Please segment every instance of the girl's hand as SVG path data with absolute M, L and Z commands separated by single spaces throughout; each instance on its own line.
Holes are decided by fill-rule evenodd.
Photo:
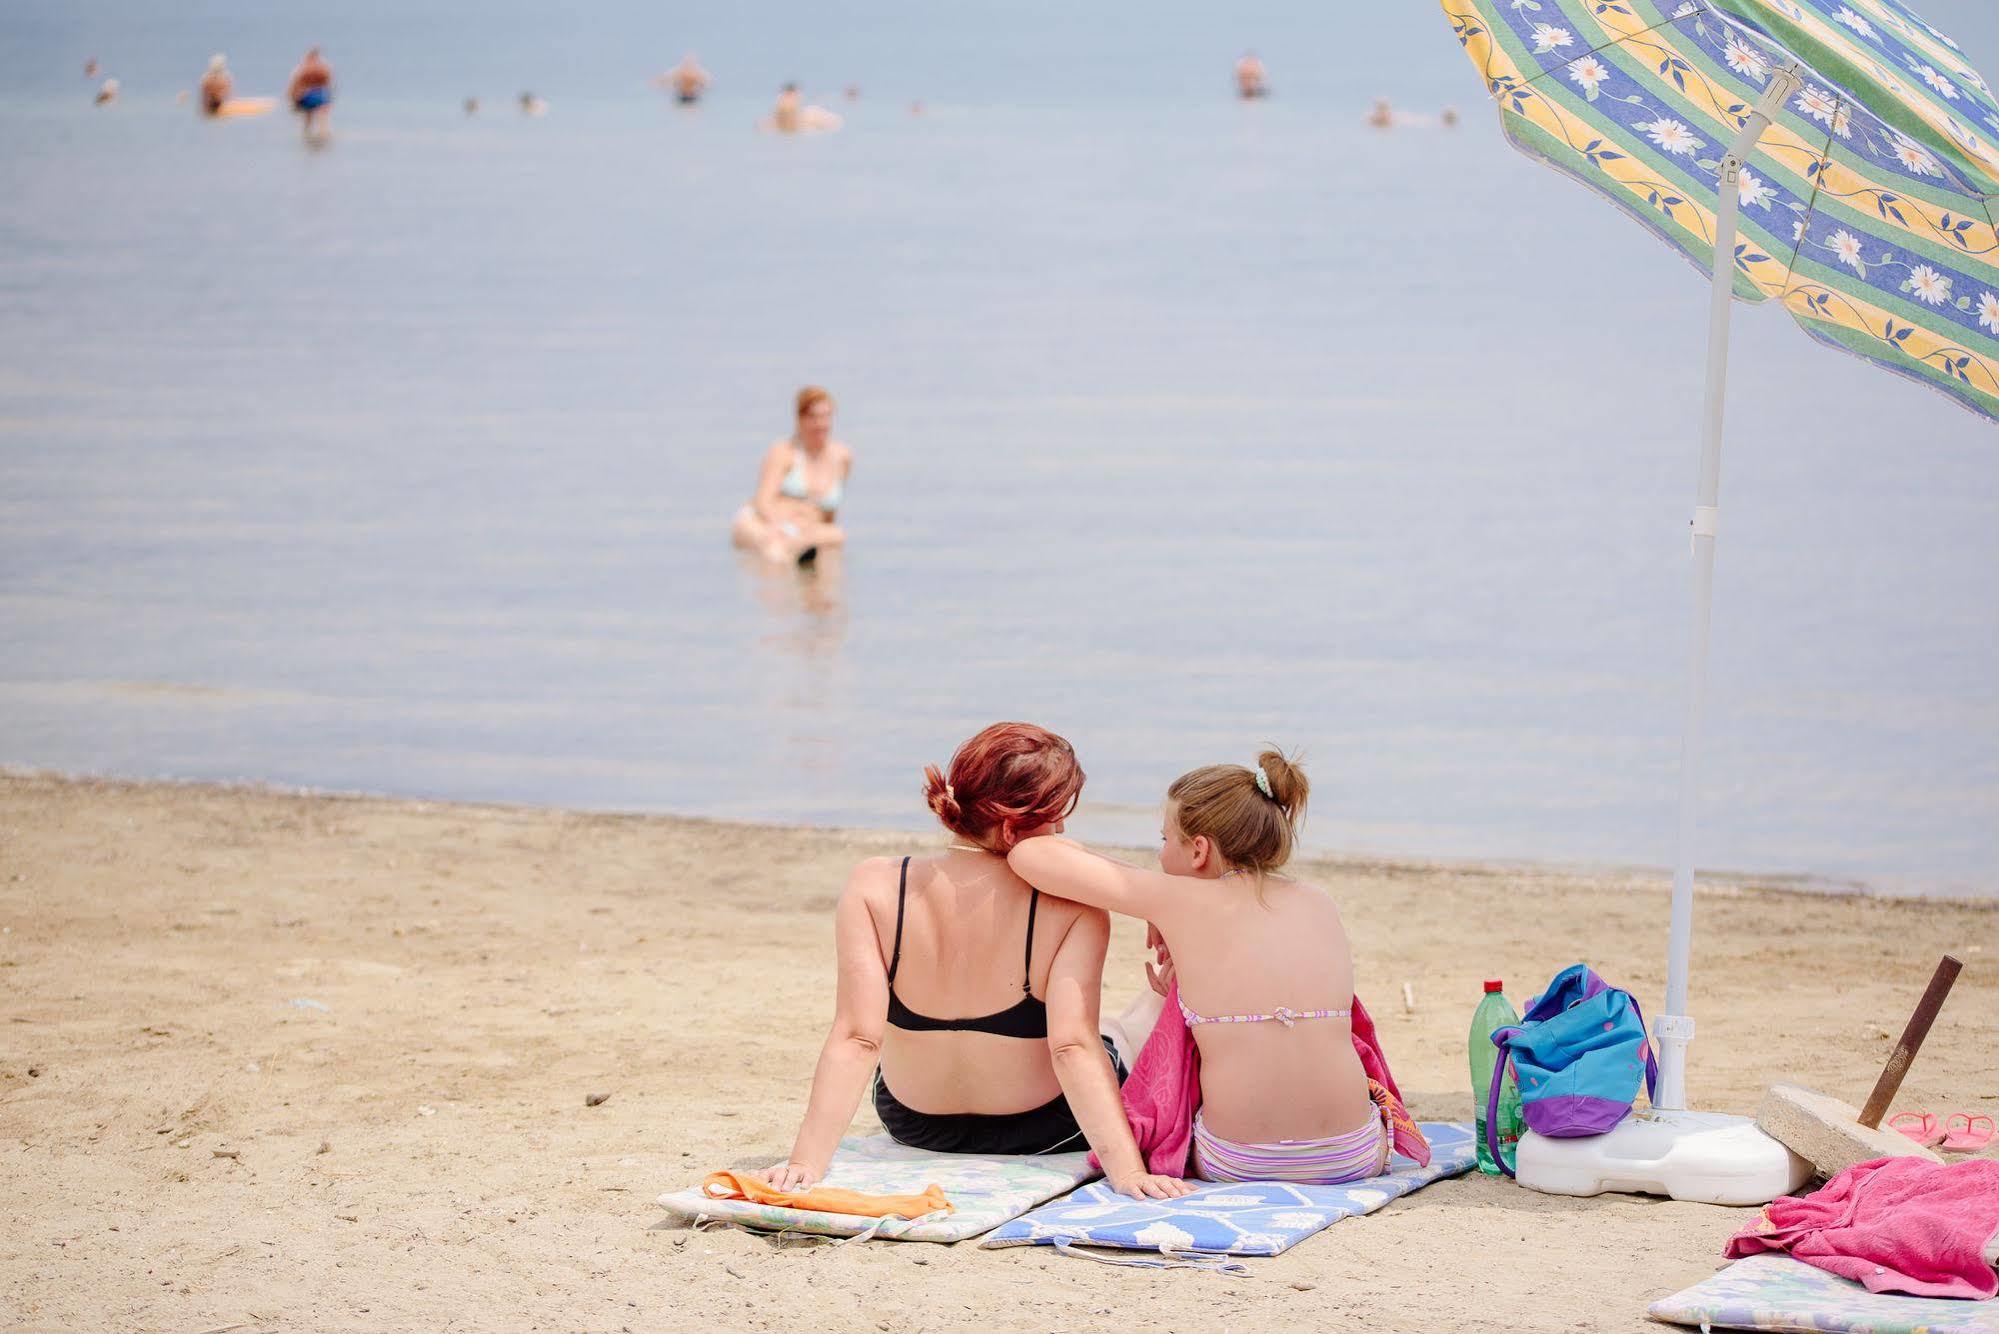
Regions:
M 1141 1172 L 1135 1172 L 1109 1182 L 1116 1192 L 1133 1198 L 1161 1200 L 1179 1198 L 1193 1193 L 1195 1187 L 1184 1180 L 1167 1176 Z
M 770 1168 L 762 1174 L 768 1183 L 775 1189 L 788 1192 L 802 1191 L 808 1189 L 824 1175 L 823 1170 L 815 1171 L 806 1165 L 795 1162 L 788 1162 Z

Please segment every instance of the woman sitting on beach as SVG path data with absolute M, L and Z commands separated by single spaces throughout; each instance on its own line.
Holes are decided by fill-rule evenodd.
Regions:
M 1005 853 L 1025 838 L 1060 831 L 1085 779 L 1066 740 L 1030 723 L 1000 723 L 987 728 L 958 748 L 947 775 L 926 768 L 927 804 L 955 839 L 940 856 L 871 858 L 856 867 L 835 911 L 838 975 L 836 1014 L 816 1067 L 807 1110 L 788 1161 L 766 1174 L 780 1190 L 799 1190 L 821 1180 L 872 1076 L 874 1107 L 888 1133 L 901 1144 L 942 1152 L 1035 1155 L 1095 1148 L 1115 1190 L 1164 1199 L 1187 1192 L 1184 1183 L 1146 1173 L 1119 1099 L 1120 1077 L 1098 1025 L 1099 992 L 1109 930 L 1105 912 L 1049 897 L 1009 870 Z
M 835 401 L 826 389 L 809 385 L 797 393 L 794 435 L 771 444 L 765 455 L 755 494 L 736 514 L 731 528 L 735 544 L 777 562 L 811 563 L 823 548 L 843 546 L 846 534 L 834 521 L 854 459 L 850 447 L 831 438 Z
M 1163 941 L 1172 977 L 1181 984 L 1180 1012 L 1198 1047 L 1200 1107 L 1192 1122 L 1192 1164 L 1197 1176 L 1216 1181 L 1276 1180 L 1329 1185 L 1377 1175 L 1385 1169 L 1392 1138 L 1354 1045 L 1350 1016 L 1354 995 L 1351 950 L 1337 907 L 1325 891 L 1277 873 L 1290 857 L 1309 791 L 1305 775 L 1275 750 L 1262 753 L 1255 768 L 1216 764 L 1184 774 L 1167 791 L 1159 871 L 1138 869 L 1051 836 L 1020 841 L 1008 855 L 1013 871 L 1052 895 L 1148 920 Z

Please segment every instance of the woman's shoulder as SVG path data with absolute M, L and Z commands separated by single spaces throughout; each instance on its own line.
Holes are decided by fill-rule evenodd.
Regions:
M 892 899 L 903 859 L 889 856 L 868 857 L 855 864 L 850 873 L 846 891 L 847 895 L 875 904 Z

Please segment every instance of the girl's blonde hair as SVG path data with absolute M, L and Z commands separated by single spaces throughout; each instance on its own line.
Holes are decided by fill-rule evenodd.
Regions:
M 1189 838 L 1205 835 L 1232 866 L 1262 875 L 1277 870 L 1290 860 L 1305 811 L 1310 786 L 1297 764 L 1272 747 L 1260 753 L 1255 769 L 1233 764 L 1209 765 L 1184 774 L 1169 787 L 1168 796 L 1176 805 L 1175 819 L 1182 834 Z

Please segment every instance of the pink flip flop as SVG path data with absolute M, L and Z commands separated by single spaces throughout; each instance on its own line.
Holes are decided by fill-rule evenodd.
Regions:
M 1893 1115 L 1888 1122 L 1889 1128 L 1900 1133 L 1921 1146 L 1932 1147 L 1942 1143 L 1946 1133 L 1933 1114 L 1926 1111 L 1906 1111 Z
M 1966 1153 L 1977 1152 L 1991 1144 L 1995 1135 L 1995 1123 L 1993 1117 L 1956 1112 L 1949 1115 L 1945 1122 L 1945 1136 L 1939 1146 L 1948 1151 Z

